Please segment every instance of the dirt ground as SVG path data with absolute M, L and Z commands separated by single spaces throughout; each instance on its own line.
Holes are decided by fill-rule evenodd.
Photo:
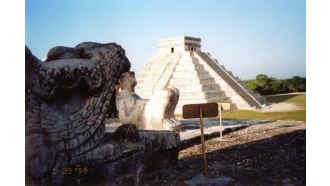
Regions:
M 144 185 L 306 185 L 306 125 L 302 122 L 276 121 L 270 123 L 254 125 L 225 135 L 224 138 L 232 140 L 227 142 L 211 140 L 206 141 L 206 148 L 208 164 L 208 180 L 204 180 L 202 176 L 203 166 L 201 151 L 201 145 L 197 144 L 191 147 L 181 150 L 179 154 L 178 169 L 169 171 L 156 173 L 148 178 Z
M 292 111 L 297 110 L 300 108 L 298 107 L 293 104 L 282 102 L 280 103 L 273 103 L 269 105 L 263 107 L 260 111 L 261 112 L 273 112 L 288 111 Z

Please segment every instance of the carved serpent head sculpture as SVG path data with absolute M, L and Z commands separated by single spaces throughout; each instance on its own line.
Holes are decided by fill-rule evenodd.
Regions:
M 110 108 L 115 108 L 115 85 L 123 73 L 129 71 L 130 67 L 130 63 L 125 55 L 125 51 L 118 45 L 114 43 L 103 44 L 88 42 L 84 42 L 73 48 L 65 47 L 55 47 L 49 51 L 46 62 L 41 61 L 32 55 L 31 51 L 26 46 L 25 53 L 25 79 L 26 113 L 25 117 L 26 123 L 26 181 L 27 185 L 45 185 L 50 182 L 60 184 L 68 178 L 59 173 L 63 168 L 68 167 L 74 168 L 85 167 L 92 168 L 100 164 L 114 160 L 120 152 L 117 148 L 108 144 L 103 144 L 102 140 L 105 128 L 104 121 L 107 116 L 116 113 Z

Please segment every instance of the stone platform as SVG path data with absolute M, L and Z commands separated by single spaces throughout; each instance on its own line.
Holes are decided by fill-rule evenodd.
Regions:
M 146 173 L 158 170 L 176 168 L 178 159 L 178 155 L 180 148 L 180 136 L 178 132 L 169 131 L 143 130 L 139 130 L 137 135 L 140 141 L 136 145 L 143 147 L 142 152 L 143 150 L 143 156 L 142 161 L 145 166 L 144 170 Z M 107 125 L 105 134 L 105 138 L 111 139 L 113 135 L 118 128 L 119 123 L 112 123 Z M 125 138 L 126 133 L 125 132 L 121 135 Z
M 135 162 L 140 161 L 141 166 L 135 171 L 135 166 L 131 168 L 128 167 L 124 170 L 132 170 L 141 175 L 134 179 L 138 179 L 137 184 L 144 174 L 147 177 L 158 171 L 164 171 L 175 170 L 177 166 L 179 151 L 201 143 L 200 136 L 199 119 L 180 119 L 181 129 L 179 132 L 167 131 L 145 130 L 138 130 L 136 134 L 140 142 L 132 144 L 136 146 L 130 146 L 131 150 L 135 150 L 135 155 L 129 157 L 118 163 L 118 165 L 129 164 L 135 164 Z M 222 120 L 222 129 L 224 134 L 244 128 L 253 125 L 271 122 L 271 120 Z M 204 126 L 204 135 L 206 140 L 209 139 L 219 137 L 220 132 L 219 119 L 215 118 L 203 118 Z M 111 137 L 122 126 L 117 119 L 110 119 L 112 120 L 107 120 L 106 125 L 105 139 L 114 139 Z M 129 177 L 131 179 L 126 179 L 127 175 L 121 172 L 120 176 L 116 179 L 116 183 L 134 183 L 133 179 Z M 119 137 L 127 136 L 130 138 L 128 133 L 122 132 Z M 220 178 L 212 181 L 219 182 Z M 190 180 L 193 182 L 199 182 L 195 180 Z M 141 158 L 139 160 L 135 157 Z M 189 185 L 191 183 L 185 183 Z M 129 145 L 130 143 L 125 143 Z
M 181 149 L 188 147 L 192 145 L 200 143 L 200 136 L 199 119 L 179 119 L 180 123 L 181 130 L 179 133 L 181 141 L 180 146 Z M 236 120 L 234 119 L 230 120 L 226 120 L 222 120 L 222 126 L 223 134 L 227 134 L 227 133 L 247 127 L 252 125 L 259 124 L 267 123 L 273 120 Z M 220 120 L 216 118 L 203 118 L 204 128 L 204 133 L 205 139 L 207 139 L 219 137 L 220 133 Z M 106 133 L 113 133 L 120 124 L 119 121 L 114 119 L 107 122 L 113 122 L 106 124 Z M 140 135 L 145 135 L 147 131 L 140 131 Z
M 180 133 L 181 143 L 179 148 L 184 149 L 190 146 L 201 143 L 200 142 L 200 137 L 201 135 L 199 125 L 199 119 L 180 119 L 182 131 L 181 129 Z M 223 134 L 227 134 L 227 133 L 247 127 L 252 125 L 259 124 L 268 123 L 266 122 L 270 122 L 273 120 L 222 120 L 222 126 Z M 203 119 L 204 127 L 204 135 L 205 139 L 215 138 L 220 136 L 220 120 L 216 118 L 205 118 Z

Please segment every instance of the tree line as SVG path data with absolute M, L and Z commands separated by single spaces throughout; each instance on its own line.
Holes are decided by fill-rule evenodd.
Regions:
M 300 92 L 305 92 L 306 90 L 306 79 L 305 77 L 293 76 L 292 78 L 288 79 L 279 79 L 273 78 L 263 74 L 258 74 L 255 79 L 249 80 L 246 81 L 247 88 L 251 89 L 253 91 L 258 93 L 262 95 L 277 94 L 285 93 Z

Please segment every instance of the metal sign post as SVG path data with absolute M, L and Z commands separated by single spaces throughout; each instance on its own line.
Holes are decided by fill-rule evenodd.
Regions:
M 216 103 L 207 103 L 205 104 L 196 104 L 184 105 L 183 108 L 183 117 L 184 119 L 195 118 L 199 118 L 200 120 L 201 140 L 202 147 L 202 151 L 204 163 L 204 176 L 206 180 L 208 176 L 207 169 L 207 159 L 205 151 L 205 147 L 204 130 L 203 117 L 216 117 L 218 114 L 218 104 Z

